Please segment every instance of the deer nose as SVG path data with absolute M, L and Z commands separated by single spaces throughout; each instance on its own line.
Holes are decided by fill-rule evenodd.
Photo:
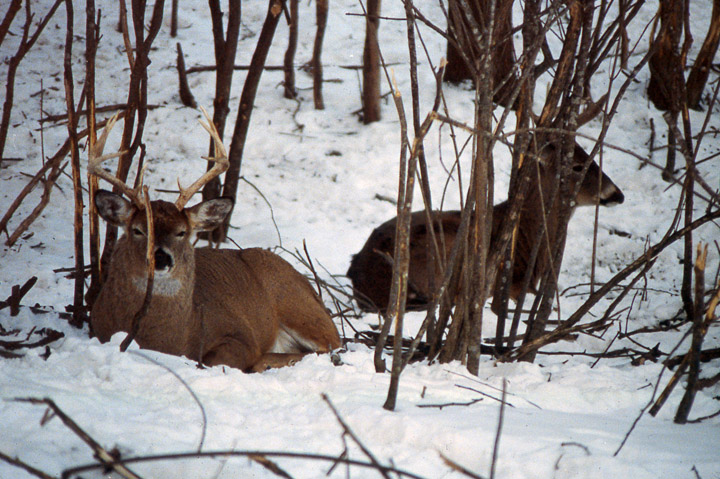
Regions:
M 600 200 L 600 204 L 604 206 L 611 206 L 617 204 L 622 204 L 624 201 L 624 195 L 621 191 L 617 190 L 609 196 Z
M 158 248 L 155 252 L 155 269 L 159 271 L 162 270 L 168 270 L 172 268 L 173 264 L 173 260 L 172 256 L 165 252 L 162 248 Z

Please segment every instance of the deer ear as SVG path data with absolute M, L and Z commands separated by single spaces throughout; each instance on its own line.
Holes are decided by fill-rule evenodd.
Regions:
M 135 210 L 132 204 L 121 196 L 106 190 L 98 190 L 95 195 L 94 202 L 100 216 L 106 221 L 113 226 L 122 227 L 126 226 L 127 222 Z
M 197 231 L 207 231 L 212 230 L 219 226 L 231 211 L 234 203 L 232 199 L 228 197 L 223 197 L 205 201 L 184 210 L 188 217 L 193 228 Z

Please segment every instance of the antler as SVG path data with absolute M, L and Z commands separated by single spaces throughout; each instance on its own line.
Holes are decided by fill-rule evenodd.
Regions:
M 200 120 L 200 123 L 210 135 L 214 142 L 214 152 L 215 156 L 202 158 L 215 163 L 212 168 L 203 175 L 188 188 L 183 188 L 178 180 L 178 186 L 180 191 L 180 195 L 175 204 L 178 209 L 182 210 L 192 196 L 198 191 L 207 183 L 227 170 L 229 166 L 228 156 L 225 148 L 220 138 L 216 128 L 205 109 L 201 106 L 200 108 L 207 121 L 207 124 Z
M 109 159 L 123 155 L 126 151 L 121 151 L 103 156 L 103 152 L 106 141 L 120 114 L 115 114 L 108 122 L 101 136 L 89 150 L 88 155 L 88 173 L 103 179 L 119 189 L 140 209 L 144 209 L 144 203 L 141 198 L 140 189 L 142 186 L 142 180 L 137 188 L 131 188 L 115 176 L 112 175 L 101 167 L 101 163 Z

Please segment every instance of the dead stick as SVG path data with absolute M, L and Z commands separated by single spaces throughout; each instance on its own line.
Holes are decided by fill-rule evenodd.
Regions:
M 372 453 L 364 445 L 345 422 L 340 415 L 330 400 L 326 393 L 322 393 L 322 399 L 326 402 L 345 432 L 360 448 L 364 454 L 368 457 L 371 462 L 383 476 L 386 479 L 390 479 L 390 478 L 387 472 L 388 468 L 379 464 L 379 463 Z
M 184 106 L 187 106 L 193 108 L 197 108 L 197 104 L 191 91 L 187 79 L 187 73 L 185 66 L 183 51 L 180 43 L 176 43 L 177 53 L 177 62 L 176 66 L 179 79 L 179 92 L 180 98 Z
M 495 475 L 496 466 L 499 449 L 499 445 L 502 429 L 504 417 L 504 409 L 506 402 L 506 394 L 507 388 L 506 381 L 507 380 L 503 379 L 501 400 L 500 407 L 497 430 L 494 443 L 493 450 L 490 473 L 490 479 L 494 479 Z
M 22 469 L 31 474 L 37 477 L 44 479 L 57 479 L 57 478 L 35 468 L 18 459 L 17 457 L 13 458 L 1 452 L 0 453 L 0 459 L 12 465 Z
M 17 285 L 13 286 L 11 290 L 11 295 L 4 301 L 0 302 L 0 310 L 10 305 L 11 311 L 11 316 L 15 316 L 18 314 L 17 309 L 19 308 L 20 302 L 30 289 L 34 286 L 37 281 L 37 277 L 33 276 L 24 283 L 21 287 Z
M 114 457 L 85 431 L 71 418 L 58 407 L 54 401 L 48 398 L 16 398 L 15 401 L 21 402 L 25 402 L 36 405 L 44 404 L 53 411 L 54 414 L 58 416 L 66 427 L 67 427 L 92 449 L 95 454 L 96 459 L 122 476 L 127 479 L 141 479 L 139 476 L 121 464 L 116 464 L 117 458 Z
M 369 462 L 350 459 L 344 456 L 335 456 L 319 454 L 282 451 L 249 451 L 225 450 L 220 451 L 166 454 L 128 458 L 122 461 L 117 461 L 111 465 L 138 463 L 203 458 L 217 458 L 261 456 L 268 456 L 312 460 L 344 464 L 395 473 L 398 477 L 405 477 L 413 479 L 424 479 L 423 477 L 408 471 L 389 466 L 378 466 Z M 69 479 L 77 476 L 83 472 L 95 470 L 106 467 L 102 464 L 93 463 L 79 466 L 64 470 L 61 477 Z
M 278 464 L 273 461 L 269 460 L 266 456 L 262 455 L 248 455 L 248 457 L 251 461 L 255 462 L 260 465 L 264 468 L 278 476 L 288 479 L 292 479 L 292 476 L 290 475 L 284 470 L 278 466 Z
M 477 474 L 473 472 L 444 455 L 442 452 L 439 452 L 440 457 L 447 466 L 456 471 L 472 479 L 485 479 L 484 477 Z

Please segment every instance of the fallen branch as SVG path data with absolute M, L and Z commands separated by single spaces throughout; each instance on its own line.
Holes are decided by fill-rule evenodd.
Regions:
M 92 449 L 95 455 L 95 458 L 99 460 L 102 466 L 112 469 L 125 479 L 142 479 L 121 463 L 117 463 L 117 458 L 111 453 L 106 450 L 63 411 L 58 407 L 52 399 L 46 398 L 16 398 L 15 401 L 21 402 L 25 402 L 36 405 L 46 405 L 63 423 L 67 427 Z M 67 477 L 64 473 L 62 477 Z
M 400 477 L 406 477 L 412 479 L 425 479 L 424 477 L 392 466 L 378 466 L 370 462 L 362 461 L 322 454 L 302 453 L 283 451 L 265 451 L 259 450 L 251 451 L 223 450 L 221 451 L 211 451 L 199 453 L 175 453 L 133 457 L 116 461 L 110 464 L 95 463 L 79 466 L 64 470 L 61 476 L 62 479 L 69 479 L 85 472 L 102 469 L 109 466 L 113 467 L 139 463 L 200 458 L 220 458 L 225 459 L 229 457 L 269 457 L 303 459 L 343 464 L 377 470 L 387 473 L 392 473 Z
M 701 362 L 708 362 L 712 360 L 720 358 L 720 348 L 713 348 L 704 350 L 699 352 L 699 358 Z M 688 353 L 680 356 L 675 356 L 667 360 L 666 360 L 665 364 L 668 368 L 673 369 L 684 361 Z
M 10 312 L 11 316 L 17 316 L 19 313 L 20 302 L 22 299 L 37 282 L 37 277 L 33 276 L 24 283 L 23 286 L 15 285 L 11 287 L 11 294 L 5 301 L 0 301 L 0 310 L 10 306 Z
M 456 406 L 460 406 L 465 407 L 473 405 L 483 400 L 483 398 L 476 398 L 470 401 L 462 403 L 456 402 L 437 404 L 420 404 L 415 407 L 422 408 L 437 408 L 441 410 L 445 407 Z
M 44 328 L 34 333 L 37 334 L 45 334 L 45 337 L 34 342 L 28 342 L 27 340 L 11 341 L 0 340 L 0 347 L 10 351 L 20 349 L 29 349 L 44 346 L 53 342 L 65 336 L 62 332 L 46 328 Z

